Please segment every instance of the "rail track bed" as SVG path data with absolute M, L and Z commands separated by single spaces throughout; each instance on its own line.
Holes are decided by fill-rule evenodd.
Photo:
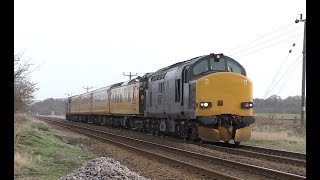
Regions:
M 265 148 L 253 146 L 239 145 L 239 147 L 237 147 L 242 149 L 256 152 L 261 153 L 273 155 L 280 157 L 286 157 L 288 158 L 297 159 L 305 161 L 306 159 L 306 154 L 295 152 L 272 149 Z
M 271 179 L 269 178 L 278 179 L 305 179 L 305 176 L 281 171 L 235 161 L 229 160 L 201 152 L 196 152 L 153 142 L 130 137 L 108 132 L 102 129 L 103 127 L 95 126 L 87 124 L 71 122 L 59 119 L 43 117 L 38 117 L 41 119 L 53 124 L 67 128 L 87 135 L 95 138 L 104 140 L 122 147 L 160 159 L 164 159 L 169 163 L 178 164 L 191 170 L 192 171 L 203 174 L 206 178 L 227 179 Z
M 250 157 L 281 163 L 285 163 L 297 166 L 306 167 L 306 155 L 304 154 L 293 152 L 287 151 L 283 151 L 272 149 L 263 148 L 259 147 L 251 146 L 240 145 L 236 146 L 232 145 L 226 145 L 223 143 L 214 143 L 210 144 L 205 144 L 201 146 L 204 147 L 211 148 L 213 149 L 225 152 L 232 153 L 230 154 L 244 155 L 248 157 Z

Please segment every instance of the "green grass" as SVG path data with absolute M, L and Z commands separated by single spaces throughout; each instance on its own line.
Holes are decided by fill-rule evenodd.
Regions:
M 55 136 L 52 132 L 48 131 L 48 127 L 45 125 L 40 123 L 38 124 L 32 124 L 31 127 L 24 131 L 19 134 L 19 140 L 15 148 L 15 179 L 57 179 L 62 176 L 65 175 L 78 168 L 86 161 L 93 158 L 93 155 L 88 150 L 77 145 L 73 145 L 67 144 L 60 139 L 61 138 Z

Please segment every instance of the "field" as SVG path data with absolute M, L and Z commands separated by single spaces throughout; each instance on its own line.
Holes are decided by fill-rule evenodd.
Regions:
M 15 135 L 14 144 L 15 142 L 14 151 L 14 179 L 57 179 L 63 175 L 70 173 L 70 171 L 79 167 L 87 160 L 91 159 L 94 156 L 80 144 L 76 143 L 69 143 L 54 134 L 56 133 L 50 131 L 47 124 L 25 115 L 15 115 Z
M 271 119 L 274 118 L 272 119 L 285 120 L 293 120 L 295 119 L 300 120 L 300 116 L 302 115 L 298 114 L 288 114 L 272 113 L 254 113 L 254 116 L 267 118 Z
M 306 134 L 305 127 L 300 126 L 300 115 L 294 114 L 265 114 L 267 113 L 261 114 L 256 113 L 254 114 L 256 121 L 252 126 L 252 135 L 251 139 L 247 142 L 243 142 L 242 144 L 246 144 L 265 147 L 278 149 L 283 150 L 300 152 L 305 153 L 306 151 Z M 299 118 L 294 118 L 298 116 Z

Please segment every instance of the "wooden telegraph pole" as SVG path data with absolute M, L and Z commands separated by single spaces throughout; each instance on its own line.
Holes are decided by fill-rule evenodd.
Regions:
M 304 22 L 304 32 L 303 49 L 303 57 L 302 74 L 302 86 L 301 103 L 301 126 L 304 126 L 305 120 L 305 111 L 306 107 L 305 100 L 305 81 L 306 63 L 306 19 L 302 19 L 302 14 L 300 14 L 300 19 L 296 19 L 295 22 L 295 23 Z

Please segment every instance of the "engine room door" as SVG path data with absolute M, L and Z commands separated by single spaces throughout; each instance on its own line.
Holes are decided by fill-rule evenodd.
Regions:
M 185 109 L 185 104 L 187 108 L 188 106 L 189 94 L 189 86 L 187 77 L 188 71 L 189 66 L 187 66 L 183 68 L 182 73 L 181 90 L 181 112 L 183 112 L 187 110 L 187 109 L 186 107 Z

